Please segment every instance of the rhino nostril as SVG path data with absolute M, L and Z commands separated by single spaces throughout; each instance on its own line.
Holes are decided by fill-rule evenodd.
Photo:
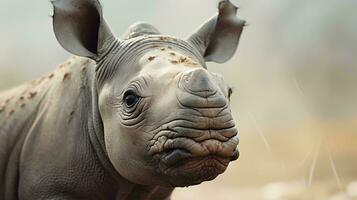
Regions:
M 240 155 L 239 152 L 240 151 L 236 148 L 233 152 L 232 156 L 230 160 L 230 161 L 234 161 L 238 159 Z
M 167 150 L 164 152 L 165 156 L 163 160 L 162 160 L 165 164 L 169 166 L 174 164 L 179 160 L 186 159 L 192 156 L 190 152 L 188 150 L 184 149 L 176 148 L 178 149 L 171 149 Z

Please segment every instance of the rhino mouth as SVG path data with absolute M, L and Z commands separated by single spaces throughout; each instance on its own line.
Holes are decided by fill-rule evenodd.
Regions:
M 163 159 L 166 165 L 171 166 L 177 164 L 181 164 L 179 163 L 183 160 L 188 160 L 196 158 L 187 150 L 183 149 L 168 149 L 170 150 L 166 150 L 162 153 L 163 155 Z M 239 151 L 237 147 L 233 152 L 231 157 L 227 158 L 230 161 L 234 161 L 238 159 L 239 157 Z M 213 157 L 222 158 L 222 157 L 217 156 L 213 155 Z M 205 156 L 199 156 L 198 158 L 204 158 Z M 207 157 L 209 157 L 210 156 L 206 156 Z
M 216 154 L 210 154 L 201 156 L 193 155 L 190 151 L 185 149 L 178 148 L 176 149 L 169 149 L 162 152 L 157 155 L 160 157 L 159 168 L 160 173 L 164 173 L 172 186 L 177 187 L 181 187 L 200 184 L 205 181 L 209 181 L 214 179 L 220 174 L 224 173 L 228 166 L 231 160 L 236 160 L 239 156 L 239 152 L 237 148 L 234 151 L 230 157 L 226 157 Z
M 237 160 L 239 157 L 239 152 L 238 148 L 235 148 L 232 153 L 231 156 L 224 156 L 217 154 L 197 155 L 196 157 L 193 153 L 186 149 L 182 148 L 175 148 L 171 149 L 167 149 L 159 153 L 160 159 L 162 163 L 169 167 L 173 167 L 182 165 L 191 161 L 197 161 L 212 158 L 220 160 L 224 160 L 233 161 Z
M 239 152 L 237 146 L 239 141 L 236 128 L 234 126 L 216 130 L 203 130 L 186 127 L 184 132 L 182 127 L 174 127 L 167 130 L 161 130 L 158 137 L 150 148 L 150 152 L 158 164 L 158 173 L 166 175 L 173 186 L 185 186 L 198 184 L 204 181 L 212 180 L 225 171 L 231 161 L 237 160 L 239 156 Z
M 180 164 L 179 162 L 183 160 L 185 160 L 189 159 L 193 157 L 191 153 L 188 150 L 184 149 L 176 148 L 178 149 L 169 149 L 162 152 L 162 162 L 163 162 L 168 166 L 172 166 L 176 164 Z
M 186 186 L 199 184 L 203 182 L 212 180 L 225 171 L 229 163 L 229 159 L 220 157 L 215 155 L 207 155 L 209 156 L 191 157 L 182 159 L 175 164 L 169 167 L 165 165 L 164 170 L 165 174 L 169 177 L 169 181 L 171 182 L 171 185 L 178 186 Z

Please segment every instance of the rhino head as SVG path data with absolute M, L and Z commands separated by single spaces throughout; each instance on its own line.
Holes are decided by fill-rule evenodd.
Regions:
M 76 55 L 90 58 L 96 61 L 96 71 L 95 78 L 99 112 L 103 126 L 103 147 L 106 155 L 117 172 L 131 182 L 147 185 L 178 186 L 192 185 L 213 179 L 225 171 L 230 161 L 236 160 L 239 155 L 237 147 L 239 141 L 235 124 L 229 106 L 232 89 L 226 84 L 221 75 L 207 71 L 206 62 L 224 63 L 230 59 L 235 53 L 245 22 L 236 17 L 237 9 L 229 0 L 224 0 L 219 3 L 219 13 L 205 23 L 195 32 L 186 39 L 180 39 L 162 34 L 152 25 L 145 23 L 139 23 L 132 25 L 122 39 L 116 38 L 103 18 L 101 4 L 96 0 L 53 0 L 54 10 L 53 22 L 56 38 L 65 49 Z

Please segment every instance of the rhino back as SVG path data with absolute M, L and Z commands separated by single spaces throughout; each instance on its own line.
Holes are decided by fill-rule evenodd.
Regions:
M 5 199 L 13 199 L 9 197 L 15 195 L 15 191 L 14 187 L 17 185 L 18 167 L 20 153 L 22 145 L 27 133 L 34 121 L 38 106 L 40 102 L 52 81 L 41 78 L 42 79 L 37 79 L 17 87 L 0 93 L 0 195 L 5 197 Z
M 78 167 L 75 162 L 85 154 L 89 160 L 94 156 L 92 152 L 88 151 L 90 142 L 88 136 L 85 135 L 87 124 L 87 120 L 91 112 L 91 85 L 94 74 L 94 62 L 87 59 L 77 57 L 73 57 L 65 63 L 61 65 L 52 73 L 43 77 L 8 91 L 0 93 L 0 103 L 1 107 L 0 118 L 0 196 L 6 197 L 3 199 L 21 199 L 21 195 L 26 199 L 26 195 L 33 192 L 30 184 L 46 184 L 50 185 L 51 181 L 46 181 L 46 177 L 51 176 L 67 184 L 72 180 L 61 180 L 61 166 L 74 166 Z M 45 195 L 38 191 L 37 195 Z M 60 174 L 53 174 L 56 170 Z M 81 176 L 77 174 L 72 177 Z M 62 172 L 71 170 L 62 170 Z M 18 176 L 20 171 L 21 177 Z M 78 143 L 82 144 L 77 146 Z

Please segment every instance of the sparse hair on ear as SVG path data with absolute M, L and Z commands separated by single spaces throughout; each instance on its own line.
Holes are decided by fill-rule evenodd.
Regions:
M 88 57 L 96 60 L 108 43 L 115 40 L 115 38 L 103 18 L 102 9 L 101 5 L 98 0 L 51 0 L 54 9 L 53 20 L 53 27 L 55 35 L 59 43 L 68 51 L 76 55 Z
M 236 16 L 238 8 L 234 5 L 228 0 L 221 0 L 218 6 L 219 13 L 201 26 L 201 27 L 186 40 L 199 50 L 207 62 L 211 61 L 219 63 L 223 63 L 229 60 L 235 53 L 239 43 L 239 40 L 245 25 L 245 21 L 240 19 Z

